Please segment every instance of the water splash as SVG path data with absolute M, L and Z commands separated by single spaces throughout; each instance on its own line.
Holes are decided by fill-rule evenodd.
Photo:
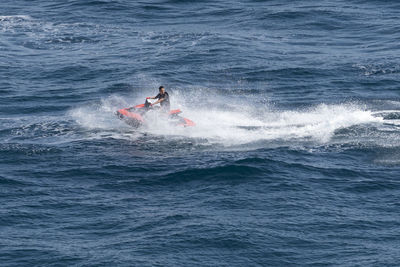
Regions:
M 150 136 L 177 137 L 196 140 L 205 140 L 210 144 L 216 144 L 224 146 L 231 146 L 244 145 L 259 142 L 278 142 L 284 145 L 290 143 L 298 143 L 311 142 L 316 145 L 327 144 L 331 141 L 337 131 L 358 125 L 367 125 L 371 128 L 384 125 L 384 118 L 375 111 L 368 110 L 365 106 L 353 103 L 335 104 L 321 104 L 304 109 L 286 110 L 280 110 L 269 104 L 255 106 L 235 103 L 227 104 L 223 98 L 214 97 L 207 103 L 210 108 L 204 107 L 204 105 L 194 106 L 181 94 L 177 93 L 174 97 L 173 108 L 180 108 L 183 112 L 183 116 L 195 121 L 196 127 L 177 127 L 169 124 L 167 120 L 155 113 L 148 113 L 147 118 L 148 123 L 137 131 L 145 133 Z M 132 132 L 136 131 L 118 120 L 113 113 L 118 109 L 124 107 L 131 106 L 133 99 L 126 100 L 118 96 L 112 96 L 102 100 L 100 104 L 89 107 L 82 107 L 71 110 L 70 114 L 78 124 L 89 129 L 97 129 L 112 130 L 122 132 Z

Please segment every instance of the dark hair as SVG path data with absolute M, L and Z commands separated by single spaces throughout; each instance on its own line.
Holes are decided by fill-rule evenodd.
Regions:
M 159 89 L 160 91 L 163 87 L 164 89 L 164 86 L 160 86 Z

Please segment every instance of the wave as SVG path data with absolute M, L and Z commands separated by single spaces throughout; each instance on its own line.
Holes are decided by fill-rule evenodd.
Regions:
M 30 156 L 34 155 L 53 154 L 59 152 L 59 150 L 53 147 L 48 146 L 44 145 L 33 144 L 13 143 L 6 143 L 0 145 L 0 155 L 4 155 L 4 158 L 9 158 L 14 155 L 30 155 Z M 13 159 L 9 161 L 13 161 L 15 159 Z
M 388 63 L 382 64 L 354 64 L 353 67 L 357 68 L 361 71 L 362 71 L 365 76 L 384 75 L 394 74 L 398 74 L 400 71 L 400 66 L 396 63 L 386 62 Z
M 32 20 L 32 17 L 28 15 L 10 15 L 8 16 L 0 16 L 0 22 L 5 22 L 9 21 L 7 22 L 14 21 L 23 21 Z
M 15 38 L 11 38 L 9 43 L 16 47 L 20 46 L 32 49 L 53 49 L 58 48 L 62 49 L 66 46 L 71 45 L 83 45 L 95 44 L 99 42 L 98 37 L 100 33 L 106 34 L 114 30 L 113 27 L 106 27 L 91 23 L 81 23 L 77 22 L 71 23 L 55 23 L 47 21 L 42 18 L 36 18 L 26 15 L 17 15 L 13 16 L 0 16 L 0 32 L 11 34 L 18 34 L 18 36 L 24 36 L 18 43 Z

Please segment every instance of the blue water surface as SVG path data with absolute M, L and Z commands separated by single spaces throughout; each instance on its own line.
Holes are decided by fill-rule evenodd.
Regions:
M 1 0 L 0 8 L 0 266 L 368 266 L 397 266 L 400 262 L 400 5 L 397 1 L 352 0 L 298 1 L 227 0 L 209 1 L 164 0 L 150 1 L 105 0 Z M 182 109 L 182 115 L 194 121 L 196 126 L 187 128 L 170 125 L 164 117 L 153 114 L 146 125 L 136 130 L 114 116 L 116 110 L 144 102 L 145 97 L 157 94 L 159 85 L 164 85 L 171 98 L 172 108 Z

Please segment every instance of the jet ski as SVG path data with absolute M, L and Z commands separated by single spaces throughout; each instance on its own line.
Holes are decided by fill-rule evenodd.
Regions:
M 191 120 L 178 115 L 183 112 L 179 109 L 171 110 L 165 114 L 163 112 L 159 106 L 153 106 L 151 102 L 147 98 L 145 102 L 146 103 L 137 105 L 132 107 L 119 109 L 116 113 L 117 117 L 122 120 L 129 125 L 135 128 L 139 128 L 149 122 L 146 121 L 146 114 L 149 112 L 160 112 L 160 115 L 166 115 L 168 116 L 168 121 L 173 125 L 186 127 L 195 126 L 195 123 Z

